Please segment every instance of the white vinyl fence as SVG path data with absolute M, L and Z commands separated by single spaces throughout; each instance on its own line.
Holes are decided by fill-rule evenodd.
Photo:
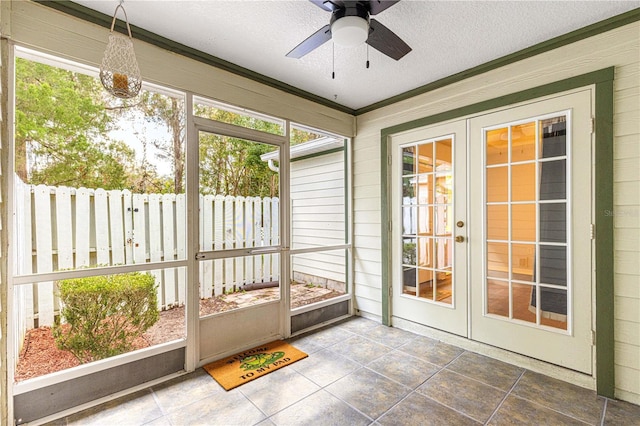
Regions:
M 134 264 L 186 259 L 186 202 L 184 194 L 133 194 L 128 191 L 26 185 L 16 177 L 16 263 L 15 270 L 17 276 L 87 267 Z M 200 233 L 201 251 L 270 246 L 279 243 L 279 198 L 241 197 L 200 195 Z M 199 286 L 201 298 L 220 295 L 248 284 L 272 282 L 279 280 L 279 265 L 275 254 L 253 256 L 200 262 Z M 52 325 L 60 307 L 53 281 L 15 286 L 14 301 L 15 323 L 21 337 L 27 329 L 37 326 Z M 185 298 L 186 274 L 185 267 L 151 271 L 158 286 L 158 304 L 161 310 L 184 304 Z

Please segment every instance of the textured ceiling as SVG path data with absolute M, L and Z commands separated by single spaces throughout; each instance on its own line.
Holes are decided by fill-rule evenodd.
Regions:
M 622 1 L 421 1 L 403 0 L 374 17 L 402 38 L 414 50 L 397 62 L 371 48 L 367 49 L 371 67 L 366 69 L 367 47 L 344 48 L 328 42 L 301 59 L 286 58 L 286 53 L 318 29 L 329 22 L 330 14 L 306 0 L 285 1 L 273 0 L 252 1 L 190 0 L 125 0 L 123 4 L 131 24 L 313 94 L 353 109 L 358 109 L 572 31 L 639 7 L 640 0 Z M 119 1 L 81 0 L 76 3 L 112 16 Z M 335 67 L 335 80 L 331 75 Z

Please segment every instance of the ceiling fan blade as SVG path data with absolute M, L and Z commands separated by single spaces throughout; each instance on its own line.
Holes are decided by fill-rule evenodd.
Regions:
M 317 6 L 323 9 L 323 10 L 332 12 L 337 9 L 343 7 L 343 2 L 340 0 L 308 0 Z
M 403 40 L 384 25 L 373 19 L 370 19 L 370 31 L 366 43 L 388 56 L 396 60 L 400 59 L 412 50 Z
M 298 45 L 288 53 L 285 55 L 288 57 L 297 58 L 298 59 L 302 57 L 331 39 L 331 29 L 330 25 L 326 25 L 320 29 L 313 34 Z
M 400 1 L 401 0 L 371 0 L 369 1 L 370 9 L 370 15 L 375 15 L 383 11 L 392 6 Z

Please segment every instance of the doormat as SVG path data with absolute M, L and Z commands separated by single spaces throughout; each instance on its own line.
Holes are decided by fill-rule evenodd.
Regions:
M 203 366 L 203 368 L 226 390 L 230 390 L 243 384 L 281 368 L 307 357 L 308 355 L 283 341 L 277 340 L 239 353 Z

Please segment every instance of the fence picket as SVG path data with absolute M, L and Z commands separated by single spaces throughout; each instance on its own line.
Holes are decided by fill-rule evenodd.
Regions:
M 201 229 L 202 237 L 201 242 L 203 251 L 211 251 L 213 248 L 213 204 L 214 196 L 210 195 L 205 195 L 202 199 L 201 210 L 202 214 Z M 202 290 L 201 294 L 205 297 L 210 297 L 212 294 L 214 286 L 213 277 L 213 261 L 207 260 L 202 262 Z
M 35 221 L 36 253 L 36 257 L 37 273 L 52 272 L 52 253 L 51 204 L 51 189 L 45 185 L 39 185 L 35 187 L 35 198 L 34 209 L 36 214 Z M 54 289 L 53 282 L 49 281 L 47 282 L 41 282 L 36 285 L 38 321 L 39 326 L 51 326 L 54 322 Z
M 133 261 L 137 264 L 146 262 L 147 258 L 147 231 L 145 213 L 145 203 L 148 199 L 147 194 L 133 194 L 132 198 L 133 216 Z
M 26 184 L 16 177 L 15 180 L 15 208 L 16 214 L 14 218 L 15 222 L 16 235 L 23 237 L 17 239 L 16 243 L 17 269 L 16 273 L 26 275 L 32 273 L 32 263 L 33 257 L 31 221 L 32 204 L 31 199 L 31 185 Z M 14 328 L 16 339 L 16 344 L 13 349 L 14 359 L 18 359 L 27 330 L 34 327 L 34 313 L 33 284 L 26 284 L 14 287 L 14 313 L 13 317 L 17 320 L 14 323 Z
M 267 197 L 262 200 L 263 208 L 263 218 L 264 222 L 263 231 L 263 246 L 268 246 L 272 245 L 272 234 L 271 230 L 272 224 L 271 208 L 272 202 L 272 198 Z M 271 282 L 271 267 L 272 255 L 268 254 L 263 256 L 263 261 L 262 282 Z
M 96 258 L 97 264 L 106 266 L 110 265 L 109 227 L 109 222 L 107 192 L 102 189 L 96 189 L 94 193 L 94 202 L 95 218 L 94 222 L 95 226 Z
M 123 203 L 123 210 L 125 238 L 125 263 L 130 264 L 135 263 L 133 251 L 134 242 L 133 223 L 133 196 L 131 192 L 127 190 L 122 191 Z
M 164 194 L 162 197 L 162 219 L 163 251 L 163 260 L 170 261 L 175 259 L 175 231 L 174 206 L 176 203 L 176 198 L 175 194 Z M 176 270 L 173 268 L 164 270 L 164 283 L 165 307 L 173 306 L 178 304 L 178 299 L 176 295 Z
M 71 189 L 63 186 L 55 189 L 55 201 L 56 219 L 55 226 L 56 230 L 57 266 L 57 270 L 70 269 L 74 267 L 73 254 L 73 228 L 72 217 L 71 194 Z
M 123 213 L 122 192 L 118 190 L 108 191 L 109 211 L 109 228 L 111 244 L 111 253 L 112 265 L 120 265 L 125 263 L 125 245 L 123 219 L 124 217 Z
M 247 197 L 245 200 L 245 208 L 244 234 L 245 238 L 244 239 L 245 247 L 255 247 L 255 222 L 254 201 L 255 197 Z M 251 283 L 255 282 L 254 278 L 255 256 L 250 256 L 245 259 L 245 264 L 244 279 L 245 283 Z
M 271 210 L 271 227 L 270 225 L 272 241 L 271 240 L 271 245 L 280 245 L 280 240 L 279 236 L 280 234 L 279 229 L 280 219 L 279 202 L 279 198 L 271 198 L 272 207 Z M 279 254 L 271 254 L 272 260 L 272 268 L 271 281 L 278 281 L 280 278 L 280 272 L 279 274 L 280 267 L 279 258 Z
M 234 225 L 234 212 L 233 205 L 234 197 L 230 196 L 226 196 L 224 200 L 224 233 L 225 231 L 224 239 L 225 243 L 223 248 L 227 249 L 231 249 L 235 248 L 234 239 L 235 235 L 233 227 Z M 235 284 L 234 277 L 234 258 L 228 258 L 223 261 L 225 262 L 224 269 L 224 285 L 226 290 L 234 289 L 233 288 Z
M 245 201 L 245 197 L 241 196 L 237 196 L 233 202 L 234 218 L 233 225 L 235 248 L 242 248 L 246 247 L 245 242 L 245 224 L 244 226 L 245 212 L 244 207 Z M 236 285 L 241 286 L 247 283 L 244 273 L 244 266 L 246 257 L 240 256 L 235 258 L 235 279 L 234 281 Z
M 187 240 L 186 235 L 186 203 L 185 194 L 178 194 L 176 197 L 176 238 L 177 246 L 176 250 L 177 254 L 177 259 L 181 260 L 186 259 Z M 178 302 L 181 306 L 185 303 L 186 293 L 186 268 L 178 268 Z
M 224 249 L 224 204 L 225 198 L 221 195 L 216 195 L 214 201 L 214 233 L 213 242 L 214 250 L 218 251 Z M 223 294 L 224 290 L 224 262 L 220 259 L 216 259 L 214 262 L 214 296 Z
M 157 194 L 150 194 L 148 197 L 148 213 L 149 245 L 149 260 L 152 262 L 160 262 L 163 256 L 162 237 L 162 230 L 161 207 L 160 203 L 161 199 L 161 195 Z M 162 270 L 154 270 L 149 272 L 154 276 L 157 290 L 158 303 L 161 308 L 165 307 L 167 303 L 164 297 L 163 287 L 164 287 Z
M 75 253 L 76 257 L 75 266 L 77 268 L 90 266 L 90 234 L 91 230 L 90 215 L 90 191 L 86 188 L 80 188 L 76 190 L 75 197 L 75 205 L 76 209 L 75 214 L 76 227 L 75 238 L 76 242 L 75 249 Z

